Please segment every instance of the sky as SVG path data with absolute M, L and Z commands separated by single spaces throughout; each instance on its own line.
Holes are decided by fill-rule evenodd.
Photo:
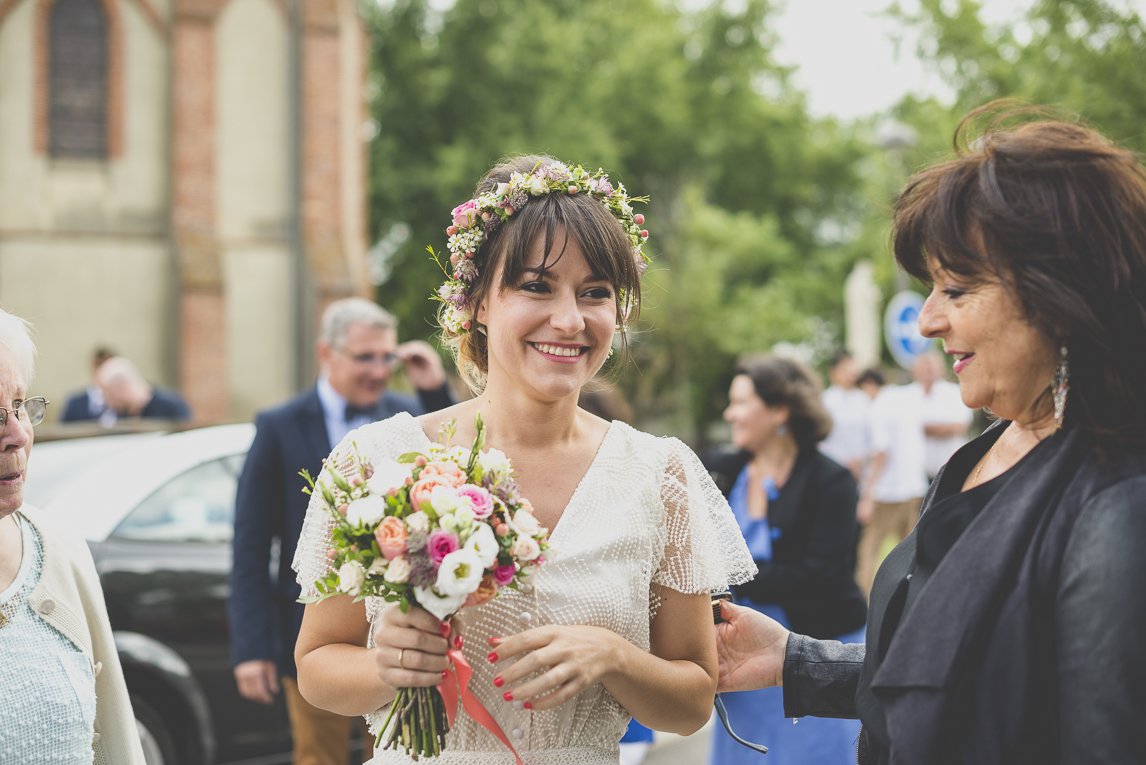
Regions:
M 808 94 L 810 110 L 817 116 L 833 115 L 845 119 L 862 116 L 887 109 L 908 93 L 932 95 L 949 102 L 954 93 L 916 57 L 916 39 L 906 34 L 903 26 L 882 15 L 892 0 L 787 0 L 786 5 L 776 16 L 775 26 L 780 42 L 773 54 L 779 63 L 797 66 L 792 83 Z M 1034 0 L 983 0 L 983 20 L 993 24 L 1009 24 L 1020 20 Z M 1146 0 L 1115 0 L 1116 4 L 1134 7 L 1141 15 L 1146 15 Z M 911 0 L 902 0 L 905 11 L 913 7 Z M 893 38 L 902 36 L 898 46 Z

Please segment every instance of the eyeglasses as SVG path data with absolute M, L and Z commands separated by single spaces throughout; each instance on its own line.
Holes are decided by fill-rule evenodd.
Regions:
M 30 425 L 35 426 L 43 421 L 47 406 L 50 402 L 42 397 L 35 397 L 24 401 L 17 400 L 15 406 L 8 408 L 0 407 L 0 428 L 5 427 L 8 421 L 9 414 L 14 414 L 17 420 L 21 420 L 21 408 L 24 413 L 24 418 Z
M 383 354 L 366 353 L 356 354 L 352 354 L 341 348 L 336 347 L 335 350 L 351 359 L 354 363 L 365 366 L 375 364 L 380 364 L 387 367 L 391 367 L 397 364 L 400 360 L 398 354 L 394 352 Z

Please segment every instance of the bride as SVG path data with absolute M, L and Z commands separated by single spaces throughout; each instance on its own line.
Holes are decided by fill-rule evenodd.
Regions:
M 463 652 L 474 670 L 470 688 L 502 727 L 526 765 L 616 765 L 619 740 L 631 715 L 650 728 L 689 735 L 709 720 L 716 686 L 717 659 L 708 592 L 752 579 L 756 570 L 725 501 L 693 453 L 678 440 L 652 437 L 618 421 L 606 422 L 578 408 L 578 393 L 602 366 L 612 350 L 615 334 L 639 309 L 644 217 L 633 214 L 623 187 L 545 157 L 520 157 L 495 166 L 479 184 L 477 197 L 456 209 L 449 233 L 455 277 L 442 286 L 440 323 L 477 398 L 417 419 L 405 413 L 350 433 L 361 454 L 373 461 L 427 448 L 443 424 L 457 421 L 457 444 L 471 441 L 479 409 L 487 426 L 487 446 L 508 454 L 517 472 L 517 482 L 558 553 L 520 593 L 507 589 L 489 603 L 461 610 L 451 640 L 465 632 Z M 348 596 L 308 604 L 296 649 L 299 689 L 312 704 L 343 715 L 366 715 L 375 731 L 396 688 L 437 685 L 449 663 L 437 618 L 414 606 L 406 614 L 376 598 L 354 604 Z M 501 765 L 515 759 L 487 730 L 460 712 L 441 759 L 441 764 Z M 294 562 L 304 594 L 315 594 L 314 582 L 329 569 L 325 554 L 332 525 L 316 502 L 312 501 Z M 378 749 L 372 763 L 409 762 L 407 754 Z

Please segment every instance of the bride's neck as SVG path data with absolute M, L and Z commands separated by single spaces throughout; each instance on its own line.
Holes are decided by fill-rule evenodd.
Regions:
M 478 399 L 478 405 L 487 429 L 491 445 L 502 447 L 544 448 L 574 440 L 579 432 L 577 394 L 554 400 L 543 400 L 529 394 L 512 385 L 501 384 L 492 379 Z

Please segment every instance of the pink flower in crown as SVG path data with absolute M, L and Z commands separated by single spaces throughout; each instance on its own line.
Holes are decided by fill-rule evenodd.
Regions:
M 449 554 L 456 551 L 460 548 L 459 538 L 455 534 L 439 529 L 435 529 L 430 535 L 427 543 L 427 547 L 431 559 L 435 566 L 440 566 L 443 559 Z
M 508 565 L 500 566 L 496 567 L 493 573 L 495 582 L 500 586 L 504 586 L 513 580 L 517 569 L 513 563 Z
M 478 209 L 476 201 L 472 199 L 455 208 L 452 212 L 453 220 L 454 224 L 460 228 L 470 228 L 478 218 Z
M 479 519 L 484 519 L 490 516 L 493 511 L 494 505 L 493 497 L 488 490 L 479 486 L 468 484 L 458 488 L 458 495 L 469 500 L 474 512 L 475 517 Z

